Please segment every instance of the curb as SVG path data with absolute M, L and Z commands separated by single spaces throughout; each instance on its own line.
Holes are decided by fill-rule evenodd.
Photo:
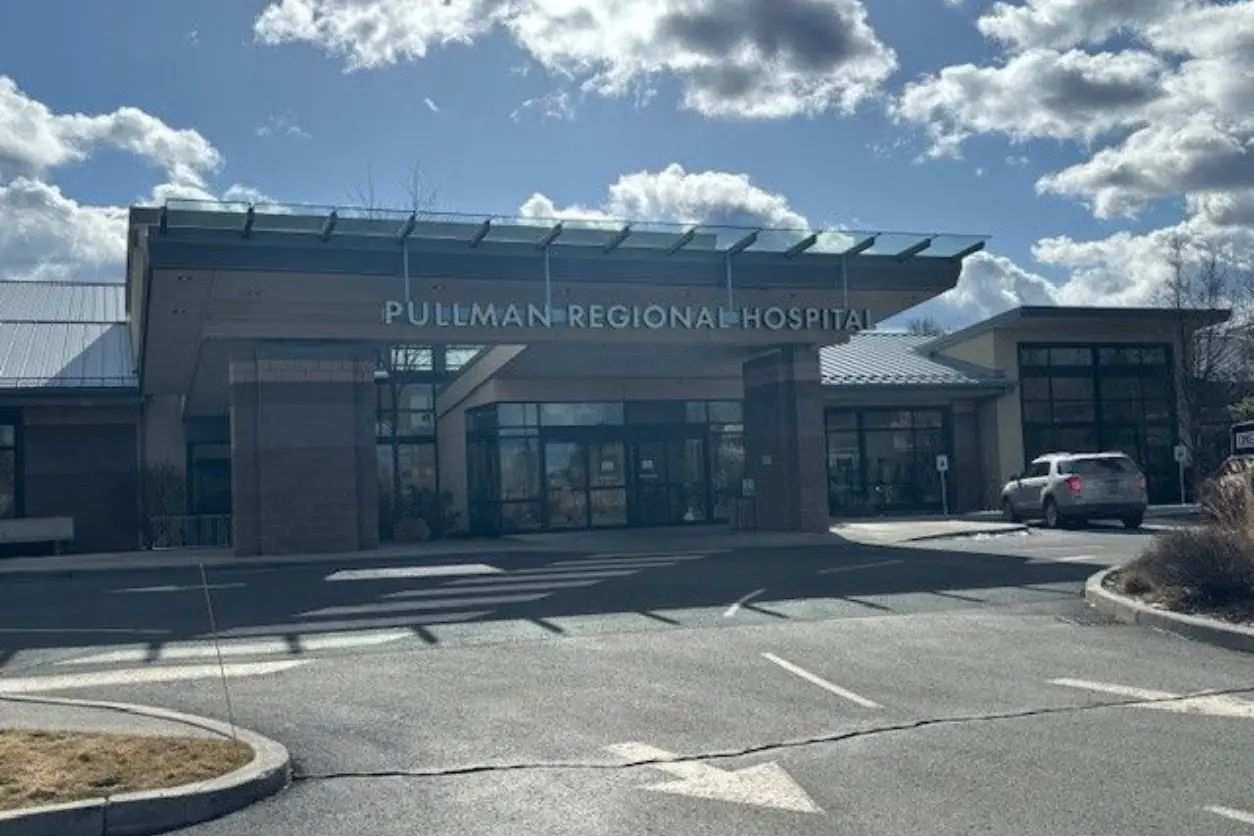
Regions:
M 1112 567 L 1090 577 L 1086 583 L 1084 595 L 1089 604 L 1098 611 L 1124 623 L 1146 626 L 1196 641 L 1240 652 L 1254 653 L 1254 629 L 1228 624 L 1212 619 L 1158 609 L 1110 591 L 1103 586 L 1106 578 L 1120 567 Z
M 253 749 L 254 757 L 250 763 L 230 773 L 206 781 L 158 790 L 122 794 L 62 804 L 0 812 L 0 836 L 148 836 L 201 823 L 234 812 L 282 790 L 290 783 L 291 765 L 289 753 L 282 744 L 237 726 L 234 735 Z M 205 718 L 157 708 L 129 704 L 83 700 L 5 695 L 2 700 L 103 709 L 177 722 L 231 738 L 231 727 L 227 724 Z
M 930 534 L 912 537 L 897 541 L 898 542 L 921 542 L 944 539 L 953 539 L 970 537 L 982 534 L 997 535 L 1012 534 L 1030 530 L 1031 526 L 1027 524 L 1015 523 L 1005 523 L 1003 527 L 995 529 L 986 529 L 957 532 Z

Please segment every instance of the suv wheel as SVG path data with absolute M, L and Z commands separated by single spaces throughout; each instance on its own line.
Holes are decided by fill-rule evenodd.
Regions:
M 1014 509 L 1013 504 L 1009 498 L 1003 499 L 1001 507 L 1003 518 L 1008 521 L 1018 523 L 1020 520 L 1019 516 Z
M 1053 529 L 1061 528 L 1062 518 L 1055 500 L 1051 498 L 1045 500 L 1044 509 L 1044 520 L 1047 527 Z

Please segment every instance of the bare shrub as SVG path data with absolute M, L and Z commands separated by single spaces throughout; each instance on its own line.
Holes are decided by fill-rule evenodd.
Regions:
M 1254 606 L 1254 542 L 1247 529 L 1218 525 L 1171 530 L 1156 536 L 1144 553 L 1117 573 L 1116 583 L 1124 593 L 1158 601 L 1171 608 L 1211 610 Z

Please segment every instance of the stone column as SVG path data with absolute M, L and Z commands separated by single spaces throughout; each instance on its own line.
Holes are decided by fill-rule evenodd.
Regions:
M 233 359 L 230 365 L 233 538 L 236 555 L 353 551 L 378 547 L 378 482 L 375 443 L 375 393 L 373 357 L 358 346 L 277 343 L 261 345 L 250 355 Z
M 828 530 L 828 516 L 823 401 L 817 348 L 806 346 L 785 346 L 748 361 L 743 365 L 746 474 L 754 481 L 757 527 L 766 530 L 821 532 Z

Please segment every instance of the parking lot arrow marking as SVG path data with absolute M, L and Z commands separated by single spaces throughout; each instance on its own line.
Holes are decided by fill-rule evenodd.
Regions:
M 1254 719 L 1254 703 L 1226 695 L 1201 695 L 1189 697 L 1174 693 L 1084 680 L 1066 679 L 1054 679 L 1051 684 L 1067 687 L 1107 693 L 1144 701 L 1138 707 L 1181 713 L 1237 718 Z
M 648 790 L 788 811 L 816 814 L 823 812 L 783 768 L 773 761 L 738 770 L 723 770 L 698 761 L 678 760 L 675 754 L 646 744 L 630 742 L 607 747 L 610 751 L 631 761 L 637 761 L 674 776 L 680 780 L 645 786 Z

